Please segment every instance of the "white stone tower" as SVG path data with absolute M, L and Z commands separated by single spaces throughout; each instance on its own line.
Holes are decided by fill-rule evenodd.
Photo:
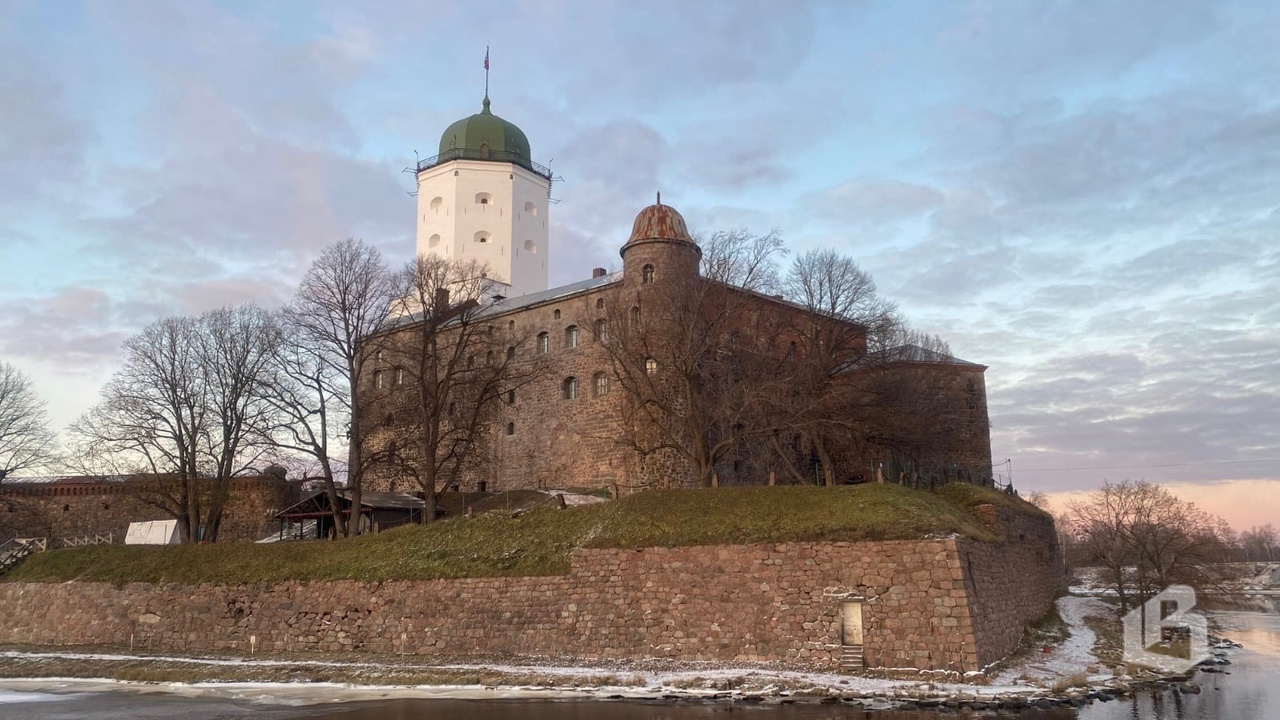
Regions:
M 441 137 L 438 156 L 420 161 L 417 167 L 418 214 L 417 233 L 417 254 L 437 254 L 450 259 L 477 260 L 489 265 L 489 279 L 509 285 L 506 295 L 514 297 L 548 289 L 548 199 L 552 175 L 549 169 L 532 161 L 528 139 L 518 127 L 492 114 L 486 91 L 481 112 L 451 124 Z

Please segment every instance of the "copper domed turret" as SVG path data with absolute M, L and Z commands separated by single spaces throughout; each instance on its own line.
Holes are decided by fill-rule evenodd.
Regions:
M 620 251 L 624 264 L 624 274 L 628 282 L 650 283 L 663 274 L 668 277 L 697 276 L 702 253 L 689 232 L 685 220 L 675 208 L 662 204 L 660 193 L 656 203 L 645 208 L 636 216 L 630 237 Z

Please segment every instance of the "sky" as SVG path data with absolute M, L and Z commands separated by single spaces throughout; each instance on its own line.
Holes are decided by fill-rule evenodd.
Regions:
M 985 364 L 994 456 L 1020 491 L 1045 490 L 1061 502 L 1110 479 L 1162 482 L 1240 526 L 1280 521 L 1280 3 L 1210 0 L 921 0 L 421 1 L 0 0 L 0 357 L 30 375 L 57 428 L 85 413 L 120 362 L 122 341 L 156 319 L 246 302 L 278 307 L 323 246 L 348 236 L 376 244 L 396 266 L 414 253 L 413 157 L 435 155 L 443 128 L 481 107 L 486 45 L 491 49 L 491 109 L 527 132 L 535 160 L 555 170 L 549 256 L 552 286 L 589 277 L 593 265 L 615 269 L 633 217 L 660 192 L 702 234 L 722 229 L 779 230 L 793 252 L 828 246 L 854 257 L 919 330 L 941 334 L 958 357 Z

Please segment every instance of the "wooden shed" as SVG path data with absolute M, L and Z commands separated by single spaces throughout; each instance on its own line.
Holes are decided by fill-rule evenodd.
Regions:
M 273 516 L 281 522 L 280 539 L 306 540 L 334 537 L 334 513 L 328 493 L 322 489 L 306 494 L 301 501 Z M 361 492 L 359 516 L 363 532 L 376 532 L 405 524 L 422 522 L 425 510 L 425 503 L 422 499 L 406 494 L 370 491 Z M 337 493 L 340 510 L 349 520 L 353 514 L 350 489 L 339 489 Z

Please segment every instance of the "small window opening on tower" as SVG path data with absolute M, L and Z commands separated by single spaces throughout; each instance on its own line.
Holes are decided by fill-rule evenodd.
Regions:
M 652 283 L 654 279 L 655 269 L 654 265 L 650 264 L 645 264 L 642 269 L 642 284 L 648 284 Z
M 650 357 L 645 360 L 645 370 L 647 375 L 653 375 L 657 373 L 658 368 L 658 364 L 655 359 Z
M 538 211 L 537 207 L 532 201 L 524 203 L 524 211 L 529 214 L 536 217 L 538 215 Z
M 484 231 L 480 231 L 475 233 L 474 237 L 474 241 L 478 243 L 488 243 L 490 238 L 490 233 Z
M 515 434 L 515 427 L 513 422 L 508 422 L 506 426 L 506 435 L 510 436 Z
M 487 205 L 491 203 L 492 199 L 492 194 L 485 192 L 480 192 L 475 195 L 475 200 L 476 204 Z
M 429 206 L 432 211 L 438 212 L 441 208 L 443 204 L 443 197 L 437 196 L 430 201 Z
M 438 234 L 432 234 L 429 239 L 429 248 L 434 249 L 438 248 L 441 242 L 441 236 Z
M 538 246 L 534 241 L 530 240 L 526 240 L 524 243 L 524 249 L 529 252 L 533 254 L 537 254 L 538 250 Z
M 553 313 L 553 318 L 556 319 L 560 319 L 561 317 L 561 312 L 559 309 L 555 309 Z
M 578 398 L 578 382 L 576 377 L 571 376 L 564 379 L 562 386 L 562 398 L 566 400 L 572 400 Z

